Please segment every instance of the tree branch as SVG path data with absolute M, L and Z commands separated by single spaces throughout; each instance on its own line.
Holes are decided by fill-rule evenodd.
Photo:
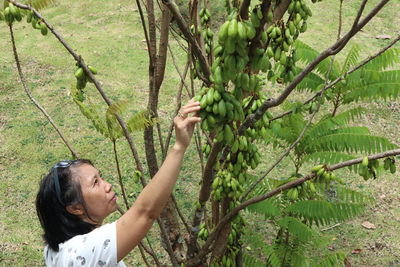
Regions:
M 198 201 L 201 206 L 197 207 L 194 213 L 192 225 L 192 232 L 191 239 L 188 246 L 188 258 L 192 258 L 197 250 L 196 240 L 197 236 L 197 232 L 199 231 L 199 226 L 202 219 L 205 206 L 205 202 L 209 199 L 211 192 L 211 187 L 213 176 L 213 170 L 218 154 L 222 147 L 222 142 L 218 142 L 213 145 L 206 164 L 202 178 L 202 182 Z
M 249 7 L 251 3 L 251 0 L 243 0 L 243 1 L 240 7 L 240 16 L 243 20 L 247 20 L 249 17 L 248 18 Z
M 197 257 L 192 259 L 188 262 L 187 266 L 196 266 L 203 258 L 206 255 L 210 252 L 210 247 L 212 243 L 218 235 L 221 229 L 228 223 L 242 210 L 251 205 L 272 197 L 277 195 L 282 192 L 291 188 L 298 186 L 307 181 L 313 179 L 317 175 L 313 172 L 312 172 L 299 179 L 289 182 L 283 185 L 278 187 L 271 191 L 265 194 L 248 200 L 242 203 L 236 207 L 223 218 L 221 220 L 219 224 L 215 228 L 214 232 L 212 232 L 202 248 L 202 250 L 198 253 Z M 364 157 L 360 158 L 354 159 L 329 166 L 325 167 L 326 171 L 332 171 L 346 167 L 361 163 Z M 367 156 L 370 161 L 384 158 L 393 156 L 400 155 L 400 149 L 395 149 L 384 152 Z
M 189 28 L 182 16 L 174 0 L 163 0 L 163 3 L 169 8 L 177 23 L 179 28 L 188 41 L 191 45 L 194 54 L 199 61 L 202 71 L 205 76 L 203 82 L 210 86 L 210 80 L 209 80 L 211 73 L 210 67 L 208 63 L 207 58 L 203 51 L 201 49 L 194 36 L 190 33 Z
M 327 49 L 319 54 L 316 59 L 307 66 L 305 68 L 284 90 L 277 98 L 270 99 L 264 102 L 260 108 L 253 114 L 247 117 L 243 123 L 238 130 L 239 134 L 243 134 L 246 129 L 254 124 L 257 120 L 261 119 L 266 110 L 272 107 L 280 105 L 292 92 L 295 88 L 319 63 L 325 59 L 330 56 L 338 53 L 358 31 L 359 31 L 378 13 L 389 0 L 381 0 L 381 2 L 374 7 L 370 12 L 356 27 L 351 29 L 347 34 L 337 41 L 337 42 Z
M 27 86 L 25 78 L 23 74 L 18 55 L 14 37 L 12 26 L 10 23 L 9 27 L 12 45 L 13 51 L 14 56 L 20 80 L 26 93 L 35 106 L 38 108 L 47 119 L 56 131 L 64 143 L 70 151 L 72 155 L 74 158 L 78 158 L 78 155 L 69 143 L 55 123 L 51 117 L 47 112 L 33 96 Z
M 303 101 L 303 105 L 309 104 L 322 94 L 322 92 L 336 85 L 336 84 L 344 79 L 350 74 L 359 69 L 365 65 L 372 60 L 376 58 L 392 47 L 400 40 L 400 35 L 398 35 L 390 44 L 380 50 L 375 54 L 366 58 L 360 63 L 330 83 L 325 87 L 315 94 L 310 98 L 304 102 Z M 269 122 L 279 119 L 283 117 L 292 113 L 292 111 L 288 111 L 270 119 Z

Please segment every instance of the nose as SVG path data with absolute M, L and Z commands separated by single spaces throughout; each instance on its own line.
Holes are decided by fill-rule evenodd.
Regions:
M 107 193 L 111 191 L 112 189 L 112 184 L 111 184 L 106 181 L 104 181 L 105 183 L 105 190 Z

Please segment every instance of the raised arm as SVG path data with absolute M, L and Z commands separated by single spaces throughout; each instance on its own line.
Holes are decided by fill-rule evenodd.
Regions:
M 188 117 L 188 114 L 196 112 L 200 110 L 200 104 L 191 100 L 188 104 L 181 108 L 180 114 L 174 118 L 176 141 L 159 170 L 140 194 L 134 204 L 121 218 L 117 220 L 116 226 L 117 236 L 117 257 L 119 261 L 125 257 L 145 236 L 155 220 L 161 213 L 172 191 L 177 179 L 182 163 L 183 157 L 192 137 L 195 124 L 201 120 L 197 115 Z

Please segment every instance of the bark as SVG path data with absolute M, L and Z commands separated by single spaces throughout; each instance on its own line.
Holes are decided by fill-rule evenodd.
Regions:
M 149 90 L 148 109 L 155 118 L 157 114 L 160 89 L 164 78 L 167 56 L 169 32 L 169 25 L 171 17 L 169 9 L 165 5 L 161 5 L 162 15 L 160 33 L 160 40 L 158 54 L 157 51 L 156 29 L 153 0 L 149 0 L 147 2 L 147 8 L 149 31 Z M 161 222 L 165 229 L 160 229 L 167 235 L 163 237 L 164 247 L 167 249 L 171 248 L 175 258 L 178 262 L 183 260 L 183 245 L 181 241 L 180 226 L 174 203 L 171 198 L 170 198 L 160 217 Z M 144 134 L 144 139 L 147 164 L 151 178 L 159 171 L 154 139 L 154 127 L 150 126 L 145 129 Z

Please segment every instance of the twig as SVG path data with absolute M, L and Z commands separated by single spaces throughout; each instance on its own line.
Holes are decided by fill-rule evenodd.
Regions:
M 303 103 L 303 105 L 305 105 L 311 102 L 315 99 L 321 95 L 322 91 L 326 90 L 333 87 L 335 85 L 339 82 L 346 78 L 348 75 L 359 69 L 365 65 L 372 60 L 379 56 L 387 50 L 389 49 L 400 40 L 400 35 L 398 35 L 389 45 L 383 48 L 375 54 L 365 59 L 360 63 L 356 66 L 339 77 L 330 83 L 329 84 Z M 288 112 L 283 113 L 275 117 L 270 119 L 269 122 L 279 119 L 283 117 L 292 113 L 292 111 L 288 111 Z
M 28 89 L 25 78 L 23 74 L 19 59 L 15 42 L 14 35 L 12 27 L 12 24 L 10 24 L 9 27 L 12 45 L 13 51 L 14 56 L 20 80 L 26 93 L 35 106 L 38 108 L 47 119 L 56 131 L 64 143 L 70 151 L 72 155 L 74 158 L 78 158 L 78 155 L 66 139 L 51 117 L 47 112 L 33 96 L 29 89 Z
M 353 23 L 352 28 L 353 30 L 356 27 L 359 22 L 359 21 L 364 10 L 365 6 L 368 1 L 369 0 L 363 0 L 363 2 L 361 4 L 356 17 Z M 341 9 L 342 5 L 343 0 L 341 0 L 340 7 Z
M 320 230 L 321 231 L 326 231 L 334 228 L 341 225 L 342 224 L 338 223 L 334 225 Z

